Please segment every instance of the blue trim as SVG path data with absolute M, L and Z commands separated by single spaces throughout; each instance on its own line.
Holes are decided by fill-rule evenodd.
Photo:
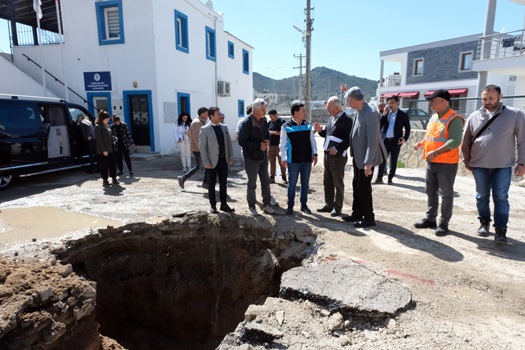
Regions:
M 150 130 L 150 148 L 151 152 L 155 152 L 154 126 L 154 122 L 152 108 L 152 94 L 151 90 L 133 90 L 129 91 L 122 91 L 123 100 L 124 116 L 125 120 L 131 133 L 132 129 L 132 123 L 129 117 L 130 111 L 129 101 L 128 97 L 132 95 L 147 95 L 148 103 L 149 128 Z
M 176 49 L 185 53 L 189 53 L 188 27 L 188 16 L 176 10 L 174 11 L 175 29 L 175 39 Z M 182 34 L 183 35 L 179 35 L 179 30 L 178 21 L 179 17 L 181 20 Z M 182 43 L 179 42 L 179 37 L 182 36 Z
M 190 94 L 186 93 L 177 92 L 177 97 L 178 111 L 178 115 L 179 115 L 183 112 L 181 109 L 181 104 L 180 102 L 181 98 L 186 98 L 188 103 L 187 104 L 187 111 L 191 116 L 191 101 Z
M 206 50 L 206 57 L 207 59 L 215 62 L 216 60 L 216 35 L 215 30 L 207 26 L 205 28 Z
M 243 49 L 242 52 L 242 58 L 243 58 L 242 62 L 243 72 L 244 74 L 248 74 L 250 73 L 249 60 L 249 53 L 247 50 Z
M 228 41 L 228 57 L 234 59 L 235 57 L 234 47 L 234 43 L 230 41 Z
M 240 100 L 239 98 L 238 103 L 238 117 L 240 118 L 244 118 L 245 116 L 245 104 L 244 100 Z
M 96 9 L 97 24 L 99 45 L 121 44 L 125 44 L 124 30 L 123 17 L 122 4 L 122 0 L 106 0 L 108 1 L 98 2 L 95 3 Z M 119 19 L 120 35 L 120 39 L 108 39 L 106 31 L 106 22 L 104 10 L 110 7 L 118 7 Z
M 86 95 L 86 99 L 88 103 L 87 109 L 92 115 L 96 117 L 98 113 L 98 112 L 95 111 L 93 100 L 94 97 L 104 97 L 107 99 L 108 103 L 108 110 L 107 112 L 111 115 L 113 115 L 111 100 L 111 93 L 109 92 L 87 92 Z

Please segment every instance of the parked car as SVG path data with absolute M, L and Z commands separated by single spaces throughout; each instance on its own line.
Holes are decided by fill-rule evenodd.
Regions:
M 425 130 L 427 125 L 430 118 L 430 116 L 428 113 L 421 109 L 415 108 L 401 108 L 409 117 L 410 122 L 411 124 L 411 128 L 416 129 Z
M 77 123 L 77 118 L 80 113 L 86 116 L 94 123 L 94 118 L 84 107 L 56 99 L 0 95 L 0 190 L 7 188 L 11 185 L 16 177 L 23 175 L 32 175 L 40 173 L 69 169 L 89 164 L 89 157 L 85 149 L 80 127 Z

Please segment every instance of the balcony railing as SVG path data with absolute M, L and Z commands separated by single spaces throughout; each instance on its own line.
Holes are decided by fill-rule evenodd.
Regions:
M 525 45 L 524 30 L 515 31 L 506 33 L 499 33 L 481 37 L 478 42 L 478 46 L 476 60 L 484 60 L 518 56 L 525 53 Z

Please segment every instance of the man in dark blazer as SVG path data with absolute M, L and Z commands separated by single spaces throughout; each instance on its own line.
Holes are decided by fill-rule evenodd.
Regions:
M 325 205 L 317 210 L 319 212 L 330 212 L 332 216 L 337 216 L 341 214 L 343 204 L 345 187 L 344 182 L 344 175 L 345 169 L 348 159 L 348 148 L 350 144 L 350 133 L 352 129 L 352 119 L 345 114 L 341 102 L 337 96 L 333 96 L 328 99 L 326 107 L 331 116 L 328 121 L 327 125 L 323 128 L 316 122 L 313 126 L 315 130 L 321 137 L 325 138 L 324 155 L 324 176 L 323 180 L 325 199 Z M 340 140 L 339 142 L 333 140 Z
M 227 185 L 228 165 L 233 164 L 233 148 L 229 132 L 227 126 L 220 123 L 221 113 L 217 107 L 212 107 L 207 110 L 211 122 L 201 128 L 199 139 L 199 147 L 204 167 L 207 169 L 208 183 L 208 195 L 211 208 L 210 213 L 217 214 L 215 187 L 217 176 L 219 179 L 219 191 L 221 204 L 220 210 L 226 212 L 234 212 L 234 209 L 229 207 L 227 203 Z
M 354 119 L 351 135 L 351 154 L 353 158 L 353 179 L 352 183 L 353 191 L 353 197 L 352 214 L 343 218 L 344 221 L 351 222 L 355 222 L 354 227 L 359 228 L 370 227 L 376 225 L 373 209 L 372 190 L 371 182 L 375 166 L 379 165 L 383 162 L 385 153 L 384 147 L 381 137 L 379 125 L 379 113 L 375 109 L 373 110 L 364 99 L 362 92 L 359 87 L 351 87 L 345 95 L 348 104 L 351 108 L 356 109 L 357 113 Z
M 388 98 L 387 101 L 388 108 L 386 108 L 381 118 L 380 123 L 381 133 L 384 141 L 384 145 L 387 153 L 385 160 L 379 167 L 376 179 L 374 183 L 379 184 L 383 183 L 383 177 L 386 165 L 386 160 L 390 154 L 390 169 L 388 175 L 388 184 L 392 185 L 397 167 L 397 163 L 401 147 L 408 139 L 410 135 L 410 123 L 408 115 L 397 107 L 399 107 L 399 99 L 397 95 L 395 95 Z

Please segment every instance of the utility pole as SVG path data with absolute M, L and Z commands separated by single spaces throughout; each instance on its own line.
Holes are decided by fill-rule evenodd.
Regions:
M 306 15 L 306 28 L 305 32 L 306 42 L 306 95 L 305 102 L 306 120 L 311 121 L 311 59 L 311 34 L 313 30 L 313 19 L 311 19 L 311 10 L 314 10 L 311 7 L 311 0 L 307 0 Z
M 302 104 L 303 100 L 303 92 L 302 73 L 302 69 L 303 67 L 302 60 L 304 56 L 302 54 L 298 55 L 295 55 L 294 53 L 294 58 L 299 58 L 300 62 L 300 66 L 298 67 L 294 67 L 294 69 L 300 69 L 299 80 L 299 100 Z

